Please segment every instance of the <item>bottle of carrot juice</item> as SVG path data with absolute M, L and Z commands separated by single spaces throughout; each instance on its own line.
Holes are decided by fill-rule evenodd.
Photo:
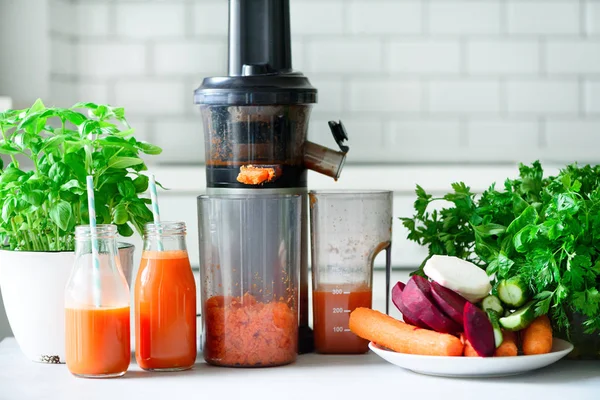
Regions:
M 145 226 L 144 235 L 144 248 L 140 265 L 135 283 L 134 297 L 135 313 L 136 359 L 139 366 L 145 370 L 164 371 L 173 371 L 189 369 L 194 365 L 197 353 L 196 338 L 196 287 L 186 248 L 186 227 L 184 222 L 162 222 L 158 224 L 150 223 Z
M 117 251 L 116 236 L 118 228 L 114 225 L 98 225 L 94 234 L 88 226 L 77 226 L 75 234 L 75 263 L 65 290 L 66 336 L 66 363 L 70 372 L 78 377 L 99 378 L 121 377 L 127 370 L 131 360 L 130 345 L 130 322 L 129 289 L 121 268 Z

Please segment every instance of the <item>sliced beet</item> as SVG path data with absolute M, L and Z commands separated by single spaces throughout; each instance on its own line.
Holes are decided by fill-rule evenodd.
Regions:
M 416 315 L 420 321 L 424 323 L 432 329 L 441 333 L 453 333 L 458 332 L 462 329 L 457 323 L 443 313 L 434 303 L 431 296 L 431 286 L 427 280 L 419 276 L 412 276 L 408 283 L 402 292 L 402 304 L 411 311 L 411 316 Z
M 455 292 L 442 286 L 434 281 L 431 284 L 431 291 L 432 297 L 436 305 L 446 314 L 461 326 L 461 329 L 464 325 L 464 317 L 463 319 L 464 306 L 467 300 Z
M 406 307 L 404 305 L 402 301 L 402 293 L 406 285 L 402 282 L 399 281 L 392 289 L 392 300 L 394 304 L 402 314 L 404 322 L 411 325 L 426 329 L 431 329 L 423 323 L 414 315 L 412 315 L 411 311 Z
M 466 338 L 480 357 L 490 357 L 494 355 L 495 349 L 495 342 L 493 328 L 486 313 L 470 302 L 466 302 L 464 308 L 464 333 Z

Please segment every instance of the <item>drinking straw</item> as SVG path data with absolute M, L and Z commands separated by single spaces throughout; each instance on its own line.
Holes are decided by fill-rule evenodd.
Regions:
M 150 188 L 151 196 L 152 208 L 154 223 L 157 229 L 158 235 L 158 239 L 157 246 L 159 251 L 163 251 L 164 249 L 161 237 L 162 230 L 160 226 L 160 217 L 158 201 L 157 196 L 157 190 L 156 185 L 155 178 L 154 174 L 150 174 Z
M 86 179 L 87 186 L 89 219 L 91 239 L 92 254 L 94 269 L 94 277 L 95 289 L 93 293 L 94 300 L 96 307 L 100 307 L 100 294 L 101 290 L 100 273 L 99 245 L 98 241 L 96 220 L 93 176 L 89 175 Z

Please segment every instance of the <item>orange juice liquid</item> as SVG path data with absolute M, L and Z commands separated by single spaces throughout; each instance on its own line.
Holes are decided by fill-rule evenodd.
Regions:
M 323 285 L 313 292 L 313 306 L 315 349 L 318 353 L 329 354 L 361 354 L 368 351 L 368 341 L 357 336 L 349 330 L 349 314 L 358 307 L 372 308 L 372 290 L 366 286 L 356 287 L 329 285 Z
M 197 350 L 196 343 L 196 287 L 187 252 L 183 250 L 172 250 L 168 251 L 144 251 L 135 285 L 136 359 L 141 368 L 148 370 L 180 370 L 192 367 L 195 362 Z
M 70 372 L 76 375 L 105 377 L 120 376 L 126 372 L 130 363 L 131 356 L 130 349 L 130 308 L 125 306 L 120 308 L 66 308 L 66 363 Z

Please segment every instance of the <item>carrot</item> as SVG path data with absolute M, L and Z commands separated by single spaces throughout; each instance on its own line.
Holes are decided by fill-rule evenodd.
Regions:
M 549 318 L 545 315 L 536 318 L 527 328 L 525 328 L 522 333 L 522 339 L 523 353 L 526 355 L 545 354 L 550 352 L 553 344 L 551 324 Z
M 349 329 L 358 336 L 400 353 L 442 356 L 461 356 L 463 352 L 463 345 L 459 339 L 452 335 L 439 333 L 409 325 L 377 311 L 361 307 L 356 309 L 350 314 Z
M 461 342 L 464 343 L 464 348 L 463 355 L 466 357 L 479 357 L 479 356 L 470 343 L 462 333 L 460 337 Z
M 499 357 L 518 356 L 518 350 L 516 340 L 516 336 L 514 332 L 506 330 L 503 330 L 503 341 L 501 345 L 495 350 L 494 357 Z
M 240 183 L 247 184 L 256 185 L 265 182 L 269 182 L 274 178 L 275 174 L 274 168 L 258 167 L 251 165 L 241 166 L 237 179 Z

